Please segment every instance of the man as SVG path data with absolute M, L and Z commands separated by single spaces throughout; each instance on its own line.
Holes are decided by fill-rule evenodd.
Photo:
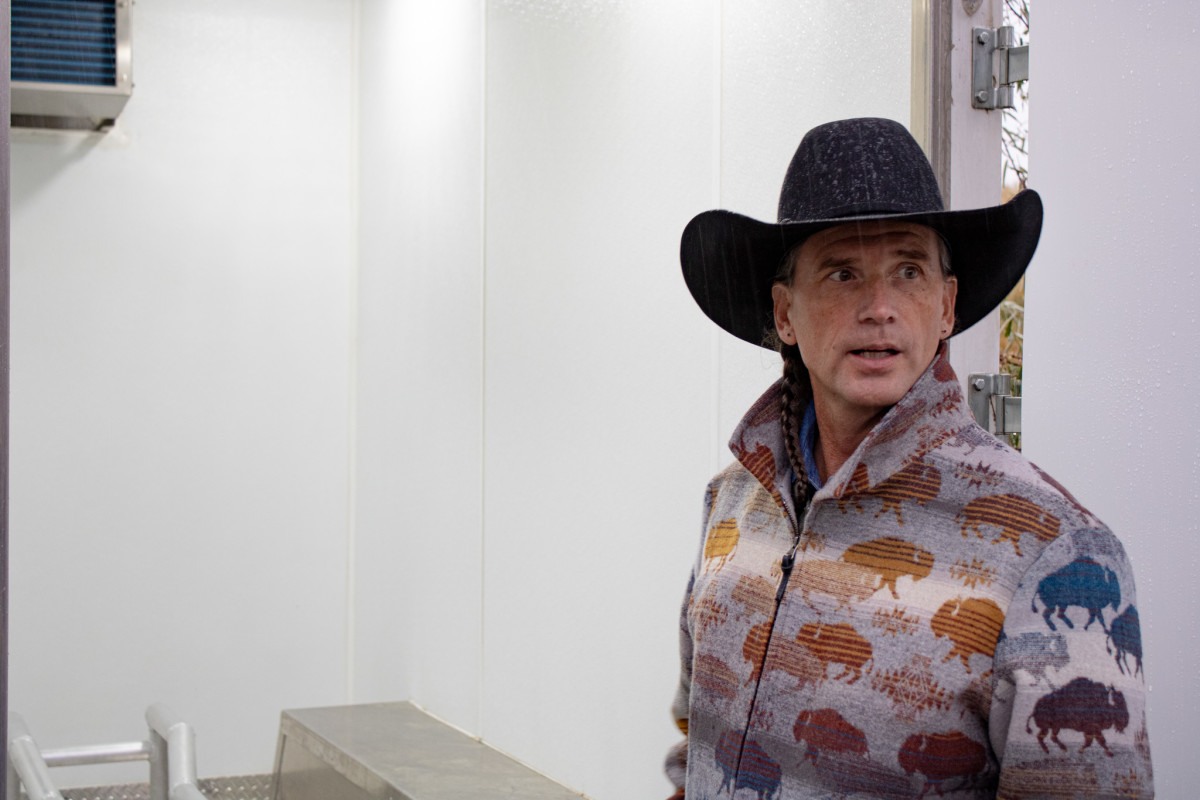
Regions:
M 1131 568 L 1115 536 L 1050 477 L 974 424 L 949 361 L 947 338 L 983 318 L 1014 286 L 1032 257 L 1041 228 L 1041 201 L 1030 191 L 997 208 L 945 212 L 929 162 L 906 130 L 889 120 L 859 119 L 821 125 L 805 136 L 787 172 L 775 225 L 719 210 L 698 215 L 684 231 L 681 255 L 686 283 L 703 311 L 722 328 L 756 345 L 772 339 L 784 358 L 784 376 L 750 409 L 730 441 L 736 461 L 713 479 L 706 496 L 703 540 L 681 617 L 682 679 L 674 710 L 685 739 L 667 759 L 677 798 L 731 798 L 1152 797 L 1140 636 Z

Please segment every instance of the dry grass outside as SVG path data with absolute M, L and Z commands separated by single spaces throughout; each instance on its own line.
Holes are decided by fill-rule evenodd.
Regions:
M 1017 86 L 1017 108 L 1004 110 L 1002 120 L 1002 199 L 1005 203 L 1028 184 L 1028 82 L 1023 82 Z M 1011 395 L 1021 397 L 1023 370 L 1023 331 L 1025 296 L 1025 280 L 1023 276 L 1000 306 L 1000 372 L 1012 377 Z M 1029 0 L 1005 0 L 1004 11 L 1005 23 L 1017 28 L 1021 42 L 1029 42 Z M 1021 434 L 1009 434 L 1009 443 L 1017 450 L 1021 450 Z
M 1012 395 L 1020 396 L 1020 384 L 1022 376 L 1023 348 L 1024 283 L 1023 276 L 1018 283 L 1002 303 L 1000 307 L 1000 368 L 1002 372 L 1011 376 L 1013 380 Z

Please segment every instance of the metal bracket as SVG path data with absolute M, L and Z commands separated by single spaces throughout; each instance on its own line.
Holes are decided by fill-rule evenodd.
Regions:
M 997 435 L 1021 433 L 1021 398 L 1011 396 L 1011 376 L 1003 374 L 973 373 L 968 376 L 968 403 L 977 423 L 986 430 Z
M 1014 98 L 1014 84 L 1028 79 L 1028 45 L 1017 46 L 1015 30 L 1012 26 L 1003 26 L 996 29 L 978 27 L 972 29 L 972 107 L 980 109 L 1014 108 Z M 993 75 L 993 53 L 997 64 L 996 75 Z

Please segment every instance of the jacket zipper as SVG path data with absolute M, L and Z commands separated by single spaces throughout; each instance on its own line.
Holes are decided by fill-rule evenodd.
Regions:
M 802 539 L 803 525 L 811 505 L 811 495 L 806 500 L 804 507 L 800 510 L 797 521 L 793 530 L 793 541 L 790 549 L 783 557 L 781 561 L 782 577 L 775 598 L 775 609 L 777 614 L 785 593 Z
M 760 675 L 750 702 L 747 728 L 743 735 L 735 775 L 741 775 L 741 764 L 750 722 L 753 718 L 757 702 L 758 693 L 762 683 L 761 671 L 765 666 L 778 619 L 779 610 L 801 543 L 804 524 L 811 506 L 811 495 L 807 497 L 803 508 L 799 510 L 793 529 L 793 540 L 790 549 L 782 558 L 781 564 L 783 575 L 776 593 L 774 614 L 772 615 L 771 624 L 763 650 L 762 663 L 760 667 Z

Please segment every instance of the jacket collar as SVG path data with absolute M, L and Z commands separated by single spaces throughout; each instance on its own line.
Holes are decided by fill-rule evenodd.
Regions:
M 898 403 L 890 409 L 836 473 L 828 478 L 813 498 L 836 497 L 875 486 L 975 423 L 966 406 L 959 381 L 949 362 L 948 345 L 943 341 L 930 365 Z M 729 445 L 735 457 L 771 494 L 774 499 L 795 519 L 796 513 L 789 489 L 792 473 L 785 447 L 780 417 L 781 379 L 771 386 L 750 409 L 735 430 Z

